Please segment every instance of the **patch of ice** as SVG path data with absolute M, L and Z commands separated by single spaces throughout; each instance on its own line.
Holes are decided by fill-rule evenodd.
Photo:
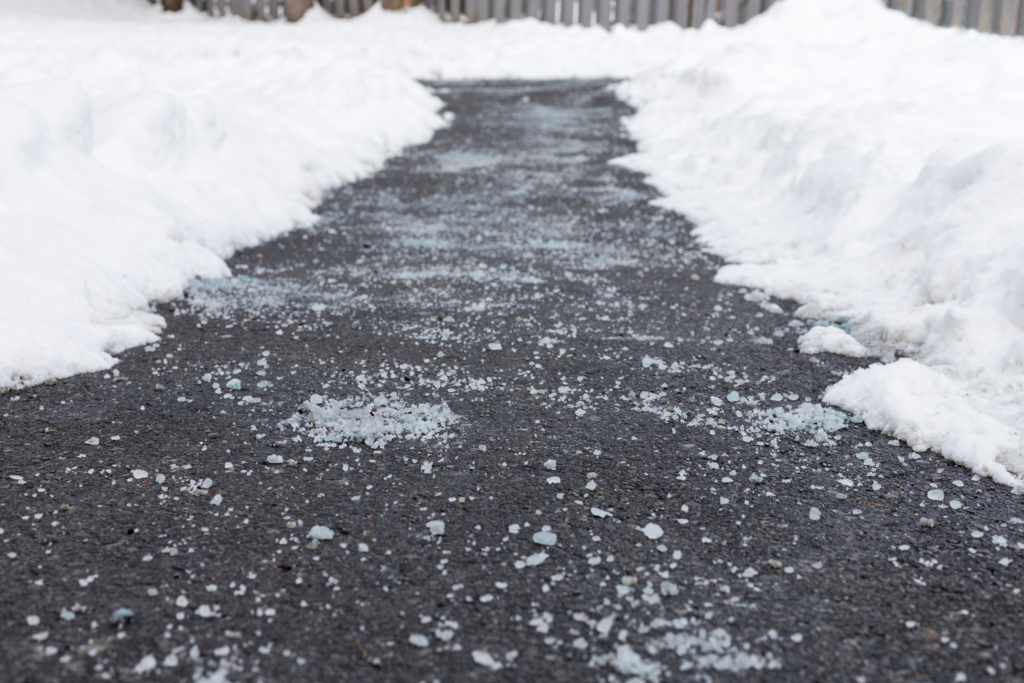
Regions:
M 300 406 L 299 412 L 280 424 L 291 426 L 294 430 L 307 435 L 316 444 L 364 443 L 374 449 L 382 448 L 391 441 L 398 438 L 428 440 L 457 419 L 446 403 L 431 405 L 426 403 L 408 405 L 395 393 L 388 395 L 382 394 L 371 400 L 365 398 L 327 399 L 320 406 L 308 400 Z

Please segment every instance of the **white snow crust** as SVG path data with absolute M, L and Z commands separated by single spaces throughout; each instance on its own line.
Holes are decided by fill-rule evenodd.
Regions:
M 852 357 L 864 357 L 870 354 L 866 347 L 845 331 L 838 327 L 821 325 L 813 327 L 798 338 L 798 346 L 801 353 L 814 354 L 825 352 Z
M 151 303 L 178 298 L 191 278 L 229 276 L 224 260 L 238 249 L 253 246 L 316 219 L 312 212 L 323 191 L 370 174 L 405 146 L 426 142 L 445 121 L 437 114 L 442 103 L 415 79 L 629 76 L 667 60 L 683 32 L 667 23 L 650 32 L 571 29 L 530 21 L 470 25 L 443 23 L 425 8 L 392 14 L 375 8 L 356 19 L 335 20 L 316 6 L 297 24 L 250 22 L 234 17 L 212 19 L 190 7 L 173 14 L 141 0 L 0 0 L 0 287 L 0 392 L 114 365 L 112 353 L 155 341 L 165 321 L 151 311 Z
M 701 242 L 731 263 L 719 271 L 715 281 L 754 288 L 803 303 L 796 315 L 812 319 L 848 317 L 854 340 L 826 330 L 813 330 L 802 341 L 823 351 L 860 354 L 856 341 L 891 362 L 897 352 L 910 358 L 856 373 L 830 390 L 825 399 L 863 416 L 870 426 L 907 438 L 1015 486 L 1024 472 L 1021 438 L 1024 428 L 1024 194 L 1019 189 L 1024 183 L 1024 40 L 935 27 L 868 0 L 785 0 L 740 28 L 726 29 L 712 24 L 688 33 L 673 61 L 618 86 L 618 92 L 639 110 L 627 124 L 639 151 L 620 162 L 645 173 L 666 196 L 661 203 L 694 218 Z

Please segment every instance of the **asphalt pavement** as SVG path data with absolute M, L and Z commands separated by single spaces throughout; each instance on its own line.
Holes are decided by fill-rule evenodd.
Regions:
M 918 453 L 819 402 L 826 386 L 869 361 L 796 353 L 796 339 L 812 322 L 793 318 L 795 304 L 713 282 L 719 260 L 699 250 L 686 217 L 661 209 L 644 178 L 609 162 L 634 150 L 621 125 L 630 112 L 602 81 L 431 84 L 446 104 L 451 126 L 366 179 L 324 196 L 318 224 L 237 254 L 230 262 L 235 278 L 194 282 L 183 299 L 158 307 L 169 323 L 160 343 L 120 353 L 117 368 L 0 396 L 0 564 L 3 568 L 0 681 L 144 680 L 201 681 L 925 681 L 1022 680 L 1021 498 L 929 452 Z

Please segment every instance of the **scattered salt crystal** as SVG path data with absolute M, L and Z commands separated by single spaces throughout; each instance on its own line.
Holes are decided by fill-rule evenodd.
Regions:
M 180 608 L 184 608 L 188 606 L 188 598 L 183 595 L 179 595 L 175 601 L 175 605 Z
M 482 666 L 489 668 L 493 671 L 501 670 L 502 664 L 494 659 L 490 654 L 482 650 L 474 650 L 472 653 L 472 658 L 474 662 Z
M 49 635 L 49 631 L 41 631 L 30 636 L 30 640 L 31 639 L 37 642 L 42 642 L 46 640 Z
M 241 390 L 242 386 L 241 381 L 237 378 L 233 378 L 226 383 L 226 388 L 230 390 Z
M 151 654 L 147 654 L 133 667 L 132 672 L 138 675 L 149 673 L 157 668 L 157 660 L 155 656 Z
M 283 457 L 279 455 L 273 455 L 273 454 L 266 457 L 266 462 L 270 464 L 279 464 L 283 463 Z
M 547 481 L 548 484 L 557 484 L 561 483 L 560 477 L 556 476 L 551 476 L 553 477 L 548 477 L 546 481 Z
M 960 487 L 964 487 L 964 482 L 960 480 L 955 480 L 952 482 L 954 486 Z
M 955 510 L 961 508 L 963 503 L 959 500 L 951 500 L 949 504 L 949 507 Z
M 307 537 L 314 540 L 323 541 L 328 541 L 333 539 L 335 534 L 333 530 L 328 527 L 320 525 L 314 525 L 307 534 Z
M 838 483 L 843 485 L 847 487 L 851 487 L 855 484 L 854 483 L 853 481 L 849 479 L 844 478 L 838 480 Z
M 75 613 L 70 610 L 66 609 L 62 609 L 59 615 L 60 619 L 66 621 L 75 621 L 76 617 Z
M 593 515 L 600 518 L 604 518 L 611 517 L 612 513 L 596 507 L 592 507 L 590 511 Z
M 719 398 L 715 396 L 711 396 L 710 398 L 710 402 L 715 406 L 722 406 L 724 402 Z
M 675 596 L 679 594 L 679 590 L 678 585 L 674 583 L 666 580 L 661 582 L 660 587 L 660 591 L 662 595 L 668 597 Z
M 40 622 L 40 618 L 36 615 L 26 615 L 26 624 L 32 627 L 38 626 Z
M 527 557 L 525 561 L 525 565 L 529 567 L 536 566 L 542 564 L 549 557 L 547 553 L 543 552 L 533 554 Z
M 546 546 L 554 546 L 557 542 L 557 535 L 549 531 L 541 531 L 535 533 L 532 538 L 535 543 Z
M 551 471 L 555 471 L 557 467 L 557 463 L 555 459 L 550 459 L 545 461 L 543 465 L 544 469 Z
M 438 536 L 442 536 L 445 532 L 445 523 L 440 520 L 432 520 L 426 523 L 426 525 L 429 530 L 431 535 Z
M 201 618 L 212 618 L 220 615 L 212 608 L 206 604 L 202 604 L 195 610 L 195 614 Z
M 942 501 L 944 498 L 944 494 L 943 490 L 939 489 L 932 489 L 928 491 L 927 496 L 930 500 L 938 501 Z
M 492 351 L 497 351 L 502 350 L 502 343 L 493 342 L 488 344 L 488 349 Z
M 733 391 L 726 396 L 726 400 L 732 403 L 736 403 L 740 401 L 740 396 L 737 391 Z
M 908 629 L 913 629 L 917 627 L 918 626 L 918 622 L 911 620 L 907 620 L 904 625 Z
M 725 506 L 723 505 L 727 505 L 730 501 L 730 499 L 726 497 L 720 497 L 720 505 Z
M 421 472 L 428 474 L 432 474 L 433 461 L 423 461 L 420 466 Z
M 488 603 L 494 600 L 493 594 L 485 594 L 480 596 L 478 600 L 481 603 Z
M 932 518 L 922 517 L 919 522 L 920 526 L 926 528 L 933 528 L 935 525 L 935 520 Z
M 795 643 L 800 643 L 804 640 L 802 634 L 798 633 L 795 633 L 790 636 L 790 640 Z
M 412 645 L 419 648 L 425 648 L 429 646 L 429 640 L 426 635 L 420 634 L 411 634 L 408 639 L 408 642 Z
M 512 524 L 508 526 L 508 532 L 511 534 L 518 534 L 521 528 L 519 524 Z
M 99 445 L 100 441 L 97 437 L 92 437 L 83 442 L 87 445 L 91 445 L 94 446 Z
M 132 476 L 136 479 L 143 479 L 149 476 L 147 470 L 137 469 L 133 469 L 132 472 Z
M 223 501 L 223 496 L 218 493 L 213 496 L 210 501 L 210 504 L 217 506 L 221 505 Z
M 641 530 L 649 540 L 656 540 L 660 538 L 664 535 L 664 530 L 657 524 L 653 523 L 649 523 L 645 526 Z

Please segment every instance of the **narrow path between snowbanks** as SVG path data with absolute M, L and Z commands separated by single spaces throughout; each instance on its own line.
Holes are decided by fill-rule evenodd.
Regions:
M 640 152 L 622 163 L 646 174 L 667 197 L 659 203 L 692 217 L 703 245 L 733 263 L 720 270 L 716 281 L 758 288 L 804 304 L 797 316 L 850 330 L 857 341 L 837 330 L 823 350 L 858 356 L 868 351 L 890 362 L 899 354 L 912 358 L 855 372 L 830 389 L 825 400 L 864 416 L 868 425 L 924 449 L 929 449 L 1019 489 L 1024 471 L 1024 260 L 1024 170 L 1024 40 L 933 27 L 869 0 L 787 0 L 743 27 L 728 31 L 711 24 L 690 36 L 673 62 L 621 85 L 617 91 L 640 111 L 628 124 Z
M 1017 497 L 1006 487 L 870 431 L 847 414 L 819 404 L 824 388 L 865 361 L 793 352 L 805 325 L 791 318 L 792 306 L 710 281 L 721 263 L 698 249 L 686 219 L 650 203 L 658 194 L 641 175 L 607 162 L 633 149 L 619 122 L 628 111 L 604 82 L 436 83 L 453 126 L 392 161 L 376 175 L 325 195 L 318 224 L 237 253 L 229 262 L 235 277 L 195 281 L 184 299 L 159 308 L 169 324 L 161 343 L 121 353 L 119 367 L 0 397 L 0 570 L 0 604 L 0 668 L 11 681 L 136 677 L 164 681 L 576 681 L 588 683 L 732 680 L 849 682 L 851 670 L 867 680 L 973 680 L 1020 667 L 1024 538 Z

